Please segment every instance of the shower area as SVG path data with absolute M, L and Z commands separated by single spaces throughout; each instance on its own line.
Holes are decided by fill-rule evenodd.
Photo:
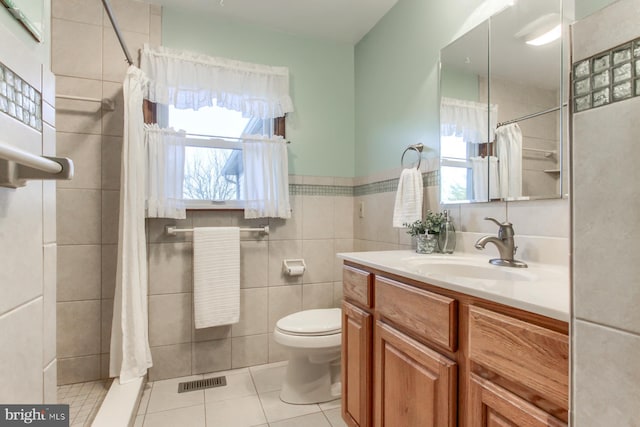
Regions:
M 109 379 L 110 347 L 116 280 L 121 158 L 123 142 L 124 112 L 123 82 L 129 65 L 137 61 L 137 53 L 144 43 L 160 44 L 161 9 L 142 2 L 114 0 L 75 2 L 52 0 L 51 68 L 55 76 L 57 156 L 74 158 L 75 176 L 73 180 L 60 182 L 57 187 L 57 350 L 58 402 L 70 404 L 71 425 L 84 425 L 92 421 L 111 384 Z M 129 387 L 133 407 L 141 392 L 142 380 Z

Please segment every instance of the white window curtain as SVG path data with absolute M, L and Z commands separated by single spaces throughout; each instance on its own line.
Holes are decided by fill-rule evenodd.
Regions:
M 291 214 L 288 183 L 288 161 L 286 141 L 281 136 L 267 137 L 259 135 L 243 135 L 243 147 L 245 218 L 261 218 L 265 217 L 290 218 Z
M 171 129 L 162 129 L 157 124 L 145 125 L 146 168 L 147 172 L 146 191 L 146 217 L 151 218 L 167 218 L 182 219 L 186 218 L 186 211 L 183 196 L 184 167 L 186 136 L 185 131 L 175 131 Z
M 498 106 L 494 104 L 489 105 L 482 103 L 452 98 L 443 97 L 441 101 L 440 117 L 441 127 L 441 135 L 462 137 L 465 142 L 472 143 L 485 143 L 494 141 L 494 133 L 497 123 L 497 118 Z
M 214 98 L 220 107 L 242 112 L 244 116 L 265 119 L 280 117 L 293 110 L 293 104 L 289 94 L 289 73 L 288 68 L 249 63 L 191 52 L 145 45 L 142 51 L 141 68 L 148 76 L 151 81 L 147 97 L 150 101 L 173 106 L 180 109 L 198 109 L 204 106 L 212 106 Z

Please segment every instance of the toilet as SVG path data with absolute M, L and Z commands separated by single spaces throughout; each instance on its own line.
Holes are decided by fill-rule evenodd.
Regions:
M 291 314 L 282 318 L 277 322 L 274 332 L 274 340 L 288 350 L 289 358 L 285 376 L 280 395 L 282 401 L 293 404 L 308 404 L 324 402 L 336 399 L 341 396 L 340 370 L 341 344 L 341 322 L 342 318 L 341 309 L 337 308 L 307 310 Z

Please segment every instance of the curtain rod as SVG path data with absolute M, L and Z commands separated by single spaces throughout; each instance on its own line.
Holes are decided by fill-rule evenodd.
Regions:
M 112 25 L 117 37 L 125 55 L 127 63 L 130 65 L 134 65 L 132 58 L 128 49 L 127 48 L 125 41 L 121 33 L 117 22 L 114 14 L 110 5 L 109 0 L 102 0 L 103 5 Z
M 186 133 L 187 138 L 188 137 L 198 137 L 214 139 L 230 139 L 242 141 L 244 140 L 249 141 L 264 141 L 264 139 L 252 138 L 235 137 L 214 135 L 200 134 Z M 287 140 L 283 140 L 288 144 L 291 144 L 291 141 Z
M 514 119 L 505 121 L 506 122 L 501 122 L 497 124 L 496 128 L 498 128 L 505 125 L 510 124 L 529 119 L 542 115 L 552 112 L 560 110 L 562 108 L 567 106 L 567 104 L 566 103 L 561 106 L 553 107 L 549 109 L 523 116 L 519 118 Z

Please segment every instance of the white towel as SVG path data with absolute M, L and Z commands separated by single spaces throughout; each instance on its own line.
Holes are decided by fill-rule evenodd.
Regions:
M 517 199 L 522 196 L 522 133 L 518 124 L 515 123 L 499 127 L 496 131 L 496 143 L 497 155 L 499 159 L 500 181 L 501 197 L 505 199 Z
M 196 328 L 204 328 L 235 323 L 239 322 L 240 308 L 240 243 L 238 227 L 196 227 L 193 234 L 194 254 L 194 315 Z
M 399 181 L 395 201 L 393 219 L 393 227 L 402 228 L 404 223 L 412 223 L 422 218 L 423 196 L 423 181 L 421 172 L 416 168 L 407 168 L 402 171 Z

